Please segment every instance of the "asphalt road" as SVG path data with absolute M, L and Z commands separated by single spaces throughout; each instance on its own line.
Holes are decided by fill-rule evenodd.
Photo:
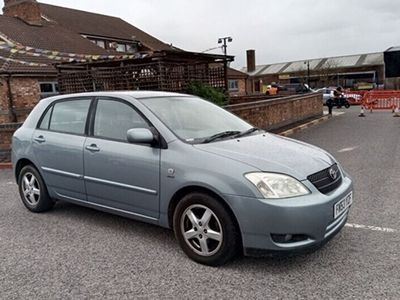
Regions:
M 203 299 L 207 298 L 236 299 L 400 299 L 400 118 L 393 118 L 389 112 L 367 113 L 367 118 L 358 118 L 359 109 L 352 108 L 343 114 L 319 125 L 305 130 L 294 137 L 323 147 L 333 154 L 354 178 L 356 191 L 355 199 L 348 226 L 325 247 L 311 254 L 276 258 L 240 258 L 224 267 L 212 268 L 199 265 L 191 261 L 181 252 L 172 232 L 157 227 L 69 204 L 59 203 L 52 212 L 40 215 L 29 213 L 21 203 L 10 171 L 0 171 L 0 299 L 87 299 L 106 298 L 119 299 L 146 298 Z

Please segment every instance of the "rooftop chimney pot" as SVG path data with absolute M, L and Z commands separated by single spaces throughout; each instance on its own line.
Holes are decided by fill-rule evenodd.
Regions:
M 3 12 L 5 16 L 16 17 L 20 19 L 26 23 L 30 25 L 41 26 L 41 13 L 39 3 L 35 0 L 4 0 Z
M 247 72 L 254 72 L 256 68 L 255 55 L 255 50 L 251 49 L 249 50 L 247 50 Z

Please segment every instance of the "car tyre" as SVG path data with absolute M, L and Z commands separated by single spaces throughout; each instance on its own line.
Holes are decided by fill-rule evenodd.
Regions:
M 47 211 L 53 208 L 55 202 L 49 197 L 47 189 L 41 176 L 37 169 L 31 165 L 28 165 L 23 168 L 20 173 L 18 179 L 18 183 L 20 196 L 22 201 L 26 208 L 32 212 L 38 213 Z
M 210 266 L 219 266 L 224 264 L 233 259 L 239 253 L 242 246 L 240 244 L 240 232 L 233 218 L 226 208 L 216 199 L 208 194 L 195 192 L 187 195 L 179 202 L 174 212 L 173 225 L 175 235 L 181 247 L 187 256 L 193 260 L 199 263 Z

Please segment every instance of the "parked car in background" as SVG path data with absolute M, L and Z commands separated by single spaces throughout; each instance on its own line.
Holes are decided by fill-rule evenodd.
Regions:
M 364 97 L 360 94 L 361 92 L 344 91 L 343 96 L 348 100 L 351 105 L 360 105 L 362 102 L 362 98 Z M 334 97 L 334 93 L 335 87 L 330 87 L 328 88 L 321 88 L 316 90 L 316 92 L 321 92 L 323 95 L 323 104 L 326 105 L 327 100 L 332 98 Z
M 283 253 L 321 246 L 338 233 L 346 222 L 353 199 L 353 185 L 350 177 L 330 154 L 314 146 L 298 141 L 268 133 L 249 124 L 218 106 L 193 96 L 170 93 L 137 91 L 133 92 L 104 92 L 67 95 L 44 99 L 35 107 L 23 125 L 13 136 L 12 155 L 13 169 L 23 204 L 31 211 L 37 213 L 49 210 L 60 200 L 108 212 L 173 229 L 183 251 L 196 262 L 214 266 L 224 264 L 238 254 L 257 255 L 270 251 Z
M 280 89 L 280 90 L 285 91 L 287 91 L 298 94 L 302 93 L 306 93 L 313 92 L 313 91 L 307 84 L 297 83 L 291 83 L 289 84 L 284 84 Z
M 330 99 L 334 97 L 333 93 L 335 89 L 336 88 L 320 88 L 322 89 L 317 89 L 316 92 L 321 92 L 323 95 L 323 105 L 326 105 L 328 99 Z

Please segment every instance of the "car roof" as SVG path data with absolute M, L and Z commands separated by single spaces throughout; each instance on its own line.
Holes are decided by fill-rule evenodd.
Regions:
M 128 96 L 132 97 L 136 99 L 141 99 L 161 97 L 190 97 L 191 95 L 175 93 L 170 92 L 150 91 L 101 91 L 97 92 L 91 92 L 79 93 L 60 95 L 53 97 L 47 99 L 60 99 L 76 97 L 85 97 L 89 96 L 98 97 L 107 97 L 124 96 Z

